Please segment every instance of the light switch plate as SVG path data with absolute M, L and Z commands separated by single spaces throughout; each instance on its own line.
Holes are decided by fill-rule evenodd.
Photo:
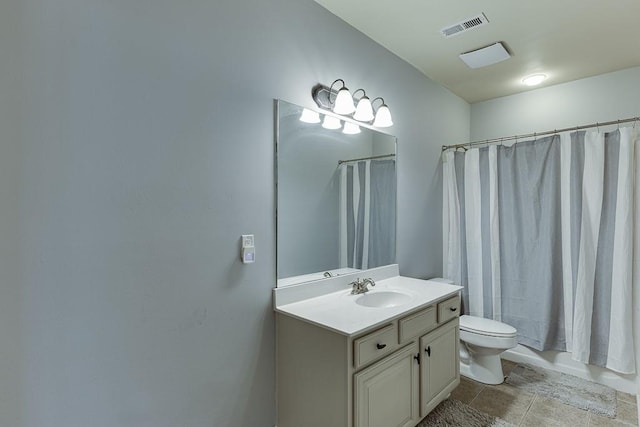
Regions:
M 241 258 L 242 262 L 246 264 L 255 262 L 255 240 L 253 234 L 247 234 L 241 236 Z
M 254 241 L 254 235 L 252 234 L 245 234 L 247 235 L 242 235 L 242 247 L 251 247 L 255 246 Z

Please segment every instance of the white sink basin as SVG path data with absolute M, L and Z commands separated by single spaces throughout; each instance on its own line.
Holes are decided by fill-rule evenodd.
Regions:
M 377 292 L 368 293 L 358 297 L 355 301 L 357 304 L 368 307 L 383 308 L 395 307 L 409 303 L 412 298 L 410 295 L 397 291 L 381 291 Z

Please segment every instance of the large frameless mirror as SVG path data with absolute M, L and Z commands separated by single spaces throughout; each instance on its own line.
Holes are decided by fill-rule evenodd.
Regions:
M 277 287 L 307 282 L 358 270 L 396 263 L 396 137 L 344 120 L 334 115 L 307 109 L 278 99 L 276 103 L 277 119 L 276 146 L 277 241 Z

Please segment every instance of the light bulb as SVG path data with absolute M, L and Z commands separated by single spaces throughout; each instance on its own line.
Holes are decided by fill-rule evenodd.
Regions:
M 345 86 L 338 91 L 334 105 L 333 110 L 336 114 L 348 115 L 354 112 L 356 108 L 353 102 L 353 99 L 349 91 Z
M 343 131 L 344 134 L 359 134 L 361 131 L 359 126 L 353 123 L 349 122 L 345 122 L 344 128 Z
M 528 86 L 534 86 L 539 84 L 546 80 L 547 76 L 544 74 L 539 73 L 541 74 L 535 74 L 525 77 L 522 81 L 522 83 Z
M 318 123 L 320 122 L 320 118 L 319 113 L 313 111 L 306 108 L 304 108 L 299 119 L 301 121 L 307 123 Z
M 338 129 L 341 127 L 341 123 L 339 119 L 335 117 L 327 115 L 325 115 L 325 117 L 323 121 L 322 127 L 326 129 Z
M 376 113 L 374 123 L 373 121 L 373 126 L 378 127 L 389 127 L 393 125 L 393 123 L 390 112 L 389 108 L 386 104 L 382 104 L 378 109 Z
M 369 122 L 374 119 L 373 110 L 370 100 L 367 96 L 363 96 L 358 102 L 355 113 L 353 117 L 356 120 L 364 122 Z

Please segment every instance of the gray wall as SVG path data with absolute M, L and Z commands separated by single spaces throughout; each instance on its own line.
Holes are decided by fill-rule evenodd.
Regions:
M 24 396 L 23 382 L 25 372 L 22 363 L 25 355 L 20 328 L 21 318 L 21 277 L 22 270 L 20 266 L 20 204 L 21 157 L 20 142 L 22 125 L 20 113 L 21 97 L 21 73 L 20 62 L 21 54 L 19 10 L 17 1 L 12 6 L 0 1 L 0 94 L 0 425 L 19 426 L 18 420 L 23 408 L 22 396 Z
M 593 123 L 610 121 L 640 115 L 640 67 L 629 69 L 539 89 L 519 94 L 471 104 L 471 140 L 479 140 L 565 128 Z
M 402 274 L 423 277 L 441 274 L 439 147 L 444 141 L 468 139 L 470 106 L 309 0 L 238 1 L 20 0 L 0 1 L 0 305 L 0 425 L 13 427 L 214 426 L 253 427 L 274 425 L 274 325 L 270 299 L 276 276 L 273 173 L 273 98 L 311 106 L 310 87 L 341 77 L 351 85 L 383 96 L 393 112 L 399 144 L 399 258 Z M 255 233 L 258 262 L 244 267 L 239 261 L 239 238 L 242 233 Z

